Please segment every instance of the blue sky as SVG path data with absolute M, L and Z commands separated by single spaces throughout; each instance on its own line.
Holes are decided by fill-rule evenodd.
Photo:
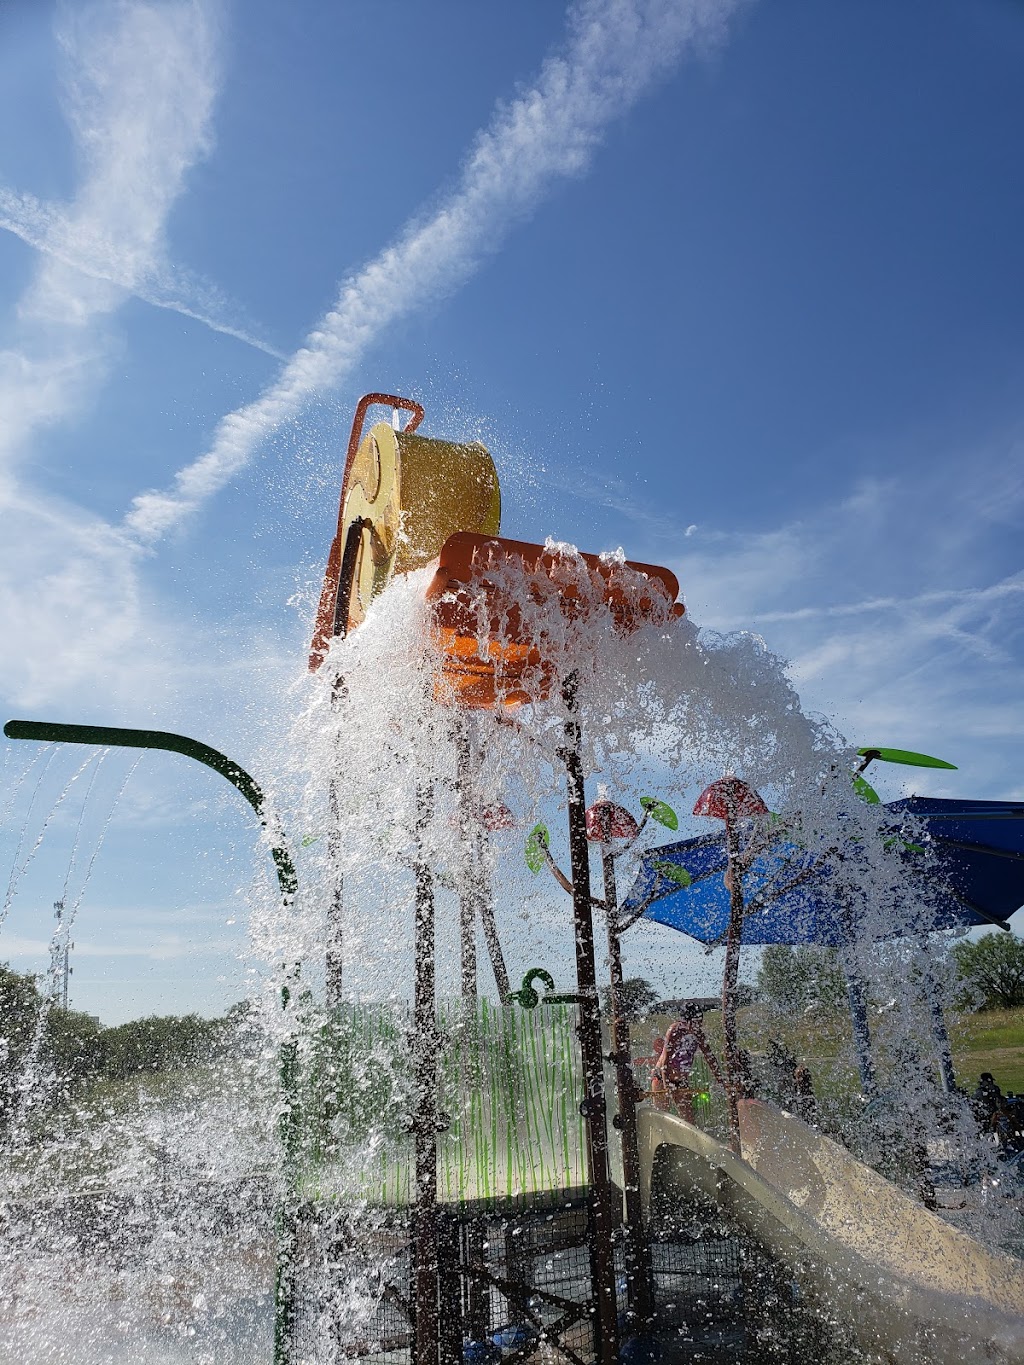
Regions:
M 430 434 L 482 436 L 503 476 L 506 534 L 558 538 L 674 567 L 694 620 L 720 630 L 753 629 L 789 660 L 807 707 L 831 716 L 848 738 L 939 752 L 960 770 L 912 782 L 930 794 L 1023 799 L 1021 511 L 1024 503 L 1024 184 L 1018 155 L 1024 120 L 1024 7 L 1009 0 L 776 1 L 626 0 L 474 2 L 48 4 L 17 0 L 0 11 L 0 699 L 6 716 L 142 725 L 193 733 L 260 771 L 261 755 L 293 704 L 335 509 L 351 406 L 366 389 L 394 389 L 423 399 Z M 252 823 L 221 779 L 152 757 L 135 769 L 111 821 L 76 920 L 74 1002 L 109 1020 L 162 1009 L 218 1009 L 245 990 L 245 894 L 254 874 Z M 89 771 L 77 782 L 13 892 L 0 955 L 33 971 L 45 960 L 49 905 L 63 891 Z M 24 746 L 6 746 L 3 800 L 11 865 L 36 779 Z M 115 755 L 95 780 L 68 895 L 130 764 Z M 55 757 L 39 789 L 38 811 L 88 754 Z M 879 784 L 895 797 L 906 774 L 892 770 Z

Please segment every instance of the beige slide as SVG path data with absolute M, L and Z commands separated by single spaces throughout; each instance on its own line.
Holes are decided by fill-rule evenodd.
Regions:
M 946 1221 L 800 1120 L 762 1101 L 748 1100 L 740 1104 L 742 1156 L 682 1119 L 644 1106 L 638 1113 L 643 1201 L 648 1208 L 653 1177 L 678 1191 L 693 1189 L 714 1200 L 795 1275 L 805 1293 L 834 1318 L 848 1325 L 859 1346 L 879 1361 L 903 1365 L 1024 1365 L 1024 1263 L 987 1247 Z

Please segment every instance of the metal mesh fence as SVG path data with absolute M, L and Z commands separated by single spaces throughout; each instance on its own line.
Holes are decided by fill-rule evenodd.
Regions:
M 591 1279 L 587 1205 L 580 1193 L 538 1208 L 437 1210 L 441 1354 L 443 1361 L 525 1361 L 543 1347 L 543 1359 L 589 1365 L 594 1357 L 590 1310 Z M 410 1265 L 410 1218 L 403 1215 L 308 1208 L 304 1212 L 299 1239 L 293 1356 L 296 1365 L 328 1365 L 351 1359 L 379 1362 L 409 1362 L 412 1340 Z
M 441 1363 L 593 1365 L 595 1350 L 592 1325 L 589 1220 L 584 1192 L 576 1191 L 531 1207 L 441 1206 L 437 1212 Z M 857 1360 L 832 1325 L 804 1304 L 792 1278 L 725 1220 L 719 1208 L 697 1194 L 658 1196 L 649 1229 L 654 1318 L 644 1344 L 632 1342 L 624 1315 L 622 1360 L 680 1365 L 850 1365 Z M 306 1209 L 302 1223 L 293 1365 L 334 1365 L 350 1359 L 381 1365 L 412 1365 L 410 1215 L 396 1211 L 331 1209 L 321 1206 Z M 625 1281 L 619 1261 L 620 1313 L 625 1314 Z

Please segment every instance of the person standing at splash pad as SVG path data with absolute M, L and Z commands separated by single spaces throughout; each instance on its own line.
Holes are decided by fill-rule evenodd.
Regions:
M 691 1081 L 691 1074 L 698 1052 L 702 1054 L 717 1084 L 724 1090 L 725 1082 L 717 1060 L 703 1029 L 700 1007 L 696 1002 L 688 1002 L 683 1008 L 683 1016 L 669 1027 L 658 1059 L 652 1069 L 652 1097 L 656 1107 L 666 1111 L 672 1103 L 684 1119 L 691 1123 L 695 1123 L 694 1104 L 695 1091 Z

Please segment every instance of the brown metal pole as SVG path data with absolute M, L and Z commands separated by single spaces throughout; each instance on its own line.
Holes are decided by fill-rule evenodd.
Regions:
M 440 1359 L 444 1364 L 461 1365 L 466 1329 L 464 1318 L 463 1289 L 461 1265 L 462 1231 L 457 1215 L 450 1206 L 439 1212 L 437 1217 L 439 1320 L 438 1341 Z
M 474 779 L 474 761 L 468 717 L 456 711 L 452 731 L 456 748 L 456 779 L 460 841 L 460 882 L 459 886 L 460 968 L 463 1024 L 469 1026 L 474 1042 L 479 1039 L 477 1010 L 478 982 L 476 946 L 476 912 L 482 902 L 484 874 L 482 836 Z M 473 1340 L 487 1335 L 488 1292 L 479 1277 L 468 1274 L 465 1281 L 466 1313 L 463 1321 L 462 1280 L 458 1269 L 464 1245 L 466 1265 L 484 1262 L 485 1240 L 483 1223 L 474 1219 L 465 1225 L 460 1236 L 457 1223 L 452 1222 L 453 1233 L 442 1247 L 439 1277 L 442 1321 L 440 1331 L 442 1359 L 460 1360 L 464 1335 Z M 477 1046 L 466 1048 L 461 1069 L 462 1094 L 466 1098 L 479 1090 L 481 1078 Z
M 415 973 L 413 1029 L 414 1073 L 413 1129 L 415 1160 L 415 1204 L 413 1214 L 413 1265 L 414 1340 L 413 1365 L 439 1365 L 438 1262 L 437 1235 L 437 1062 L 438 1048 L 435 995 L 435 924 L 433 875 L 422 852 L 422 835 L 432 811 L 433 793 L 428 784 L 418 786 L 415 865 Z
M 453 728 L 456 747 L 457 769 L 458 822 L 460 838 L 461 872 L 459 889 L 460 965 L 461 995 L 464 1003 L 477 1000 L 476 924 L 477 888 L 480 877 L 477 855 L 475 823 L 478 816 L 473 807 L 472 757 L 467 722 L 464 716 L 456 715 Z
M 329 1010 L 341 1006 L 343 989 L 344 912 L 344 881 L 341 865 L 342 846 L 340 784 L 337 777 L 331 777 L 329 784 L 328 872 L 331 879 L 331 897 L 327 915 L 325 963 L 325 999 Z M 332 715 L 337 715 L 346 692 L 345 676 L 339 674 L 333 684 L 331 694 Z M 343 770 L 341 748 L 340 743 L 336 747 L 336 773 Z M 344 636 L 347 631 L 347 614 L 344 627 L 340 633 Z
M 636 1091 L 632 1067 L 630 1026 L 624 1010 L 621 947 L 616 921 L 618 903 L 614 858 L 609 844 L 611 811 L 610 806 L 603 811 L 602 860 L 610 973 L 611 1031 L 613 1058 L 616 1070 L 618 1112 L 614 1124 L 619 1131 L 622 1155 L 625 1208 L 625 1263 L 629 1312 L 641 1324 L 647 1323 L 651 1316 L 651 1268 L 640 1194 L 640 1163 L 636 1111 Z
M 484 829 L 478 822 L 475 829 L 477 881 L 476 885 L 477 903 L 483 929 L 484 937 L 492 967 L 498 997 L 501 1004 L 506 1005 L 512 1003 L 512 988 L 504 958 L 495 918 L 492 892 L 489 879 L 486 873 L 485 852 L 483 847 Z
M 343 945 L 344 881 L 340 866 L 342 839 L 340 824 L 340 807 L 337 782 L 332 778 L 329 789 L 330 829 L 328 835 L 328 861 L 331 880 L 331 899 L 327 914 L 325 966 L 325 994 L 327 1007 L 334 1010 L 341 1005 L 343 989 Z
M 478 890 L 479 898 L 478 905 L 486 944 L 491 962 L 497 992 L 501 1005 L 512 1004 L 512 989 L 497 929 L 493 900 L 489 879 L 485 876 L 482 847 L 483 831 L 478 827 L 476 831 L 479 875 Z
M 493 902 L 489 885 L 481 877 L 480 898 L 479 905 L 485 940 L 490 958 L 499 1000 L 504 1006 L 512 1003 L 512 989 L 497 930 Z
M 474 806 L 475 791 L 474 764 L 466 718 L 460 717 L 456 722 L 455 736 L 458 749 L 458 781 L 460 797 L 460 829 L 463 829 L 463 808 L 470 814 L 468 834 L 463 831 L 463 846 L 466 851 L 465 873 L 467 887 L 460 891 L 460 929 L 463 933 L 462 952 L 467 953 L 464 914 L 468 914 L 470 936 L 475 930 L 475 914 L 479 913 L 500 1004 L 506 1005 L 512 1002 L 512 990 L 497 930 L 489 881 L 486 872 L 484 841 L 485 832 Z M 472 971 L 476 972 L 475 946 Z
M 580 1044 L 583 1074 L 584 1098 L 581 1107 L 584 1116 L 592 1235 L 590 1242 L 591 1272 L 595 1298 L 595 1358 L 599 1365 L 614 1365 L 618 1358 L 618 1333 L 612 1234 L 613 1228 L 612 1206 L 613 1192 L 608 1170 L 608 1142 L 599 1003 L 596 984 L 589 855 L 585 816 L 585 786 L 580 753 L 580 724 L 578 719 L 576 675 L 571 673 L 561 687 L 568 714 L 564 729 L 565 745 L 559 752 L 567 772 L 568 822 L 573 892 Z
M 743 1070 L 739 1053 L 736 1019 L 736 999 L 744 910 L 739 836 L 734 812 L 726 815 L 726 841 L 728 865 L 727 875 L 730 894 L 730 916 L 726 942 L 722 995 L 723 1025 L 730 1146 L 738 1155 L 741 1151 L 738 1102 L 743 1092 L 742 1079 Z

